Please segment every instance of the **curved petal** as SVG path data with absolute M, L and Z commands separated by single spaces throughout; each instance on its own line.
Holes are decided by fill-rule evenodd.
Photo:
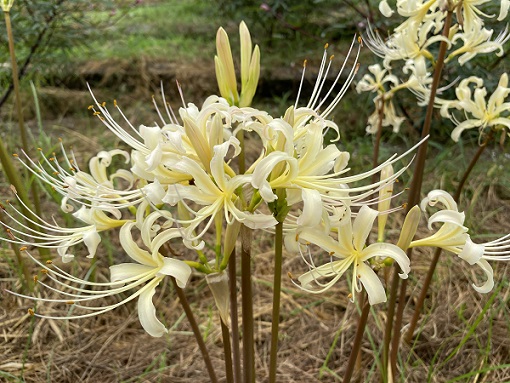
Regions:
M 410 265 L 410 261 L 406 253 L 399 247 L 395 245 L 386 243 L 373 243 L 363 250 L 360 261 L 365 261 L 371 258 L 376 256 L 383 257 L 388 257 L 394 259 L 399 265 L 402 271 L 399 275 L 401 278 L 406 279 L 408 275 L 411 270 Z
M 367 205 L 363 205 L 353 223 L 353 245 L 356 250 L 361 251 L 364 247 L 367 239 L 372 229 L 373 224 L 375 220 L 378 215 L 377 211 L 368 207 Z
M 426 205 L 435 206 L 439 202 L 443 204 L 447 210 L 451 210 L 458 211 L 457 204 L 451 195 L 443 190 L 437 189 L 429 192 L 425 198 L 421 202 L 420 206 L 422 211 L 426 211 Z
M 126 252 L 129 257 L 135 261 L 141 264 L 149 266 L 157 267 L 158 265 L 153 259 L 150 253 L 146 251 L 141 249 L 132 238 L 131 232 L 131 228 L 136 224 L 132 222 L 127 222 L 129 223 L 124 224 L 120 230 L 119 238 L 122 247 Z
M 93 229 L 86 232 L 83 236 L 83 241 L 89 253 L 87 257 L 92 258 L 94 257 L 98 246 L 101 241 L 101 237 L 100 236 L 95 229 L 95 227 L 93 227 Z
M 494 288 L 493 270 L 489 263 L 486 260 L 482 259 L 476 263 L 480 266 L 487 276 L 487 281 L 481 286 L 477 286 L 473 283 L 472 285 L 475 290 L 480 293 L 487 293 L 489 292 Z
M 372 268 L 361 262 L 360 262 L 356 269 L 357 276 L 363 285 L 367 293 L 370 305 L 374 305 L 379 303 L 386 302 L 387 298 L 383 285 L 376 273 L 372 269 Z
M 321 221 L 322 217 L 322 211 L 323 209 L 321 196 L 318 190 L 306 189 L 302 189 L 303 209 L 302 213 L 297 220 L 297 224 L 301 226 L 305 226 L 314 227 L 319 225 Z
M 429 230 L 432 230 L 432 225 L 437 222 L 448 223 L 459 226 L 463 226 L 465 218 L 465 214 L 463 212 L 459 212 L 451 210 L 442 210 L 435 213 L 429 218 L 428 222 L 428 226 Z
M 168 331 L 164 325 L 157 319 L 155 306 L 152 301 L 152 297 L 154 296 L 156 287 L 159 283 L 161 279 L 157 278 L 145 286 L 138 299 L 138 314 L 141 325 L 148 334 L 154 337 L 160 337 L 167 333 Z
M 330 253 L 338 256 L 340 255 L 349 256 L 351 253 L 351 249 L 344 249 L 338 245 L 338 243 L 332 238 L 321 230 L 313 228 L 304 228 L 299 234 L 299 239 L 315 244 Z
M 461 134 L 464 130 L 469 129 L 476 127 L 478 127 L 482 125 L 482 121 L 478 120 L 471 119 L 469 120 L 464 121 L 458 125 L 454 129 L 451 134 L 451 138 L 452 138 L 454 142 L 458 142 L 459 138 Z
M 110 282 L 120 282 L 128 280 L 135 278 L 138 278 L 142 275 L 155 270 L 153 267 L 149 266 L 132 263 L 125 263 L 121 264 L 110 266 Z
M 165 275 L 171 276 L 175 278 L 178 286 L 181 288 L 184 288 L 189 280 L 192 271 L 190 266 L 184 262 L 179 260 L 164 257 L 163 260 L 163 265 L 160 269 L 157 274 L 158 277 Z

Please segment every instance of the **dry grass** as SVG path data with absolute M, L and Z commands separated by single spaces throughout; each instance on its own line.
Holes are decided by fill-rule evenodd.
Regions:
M 189 326 L 171 287 L 167 285 L 160 289 L 156 299 L 159 313 L 171 331 L 163 338 L 152 338 L 143 331 L 136 316 L 136 304 L 132 303 L 98 317 L 73 321 L 60 321 L 32 318 L 26 313 L 32 303 L 7 293 L 6 289 L 17 290 L 19 285 L 10 250 L 3 250 L 4 254 L 0 266 L 0 382 L 209 382 L 208 377 Z M 495 278 L 502 284 L 495 287 L 496 298 L 470 336 L 469 331 L 491 297 L 479 295 L 469 285 L 475 277 L 473 270 L 450 255 L 444 255 L 427 302 L 425 319 L 414 345 L 402 345 L 399 364 L 406 382 L 447 382 L 465 374 L 482 371 L 457 381 L 495 383 L 510 382 L 510 367 L 500 368 L 510 363 L 510 320 L 508 267 L 504 264 L 495 266 Z M 357 307 L 346 298 L 350 291 L 345 278 L 325 295 L 307 295 L 284 277 L 282 299 L 278 378 L 280 382 L 340 382 L 348 358 L 357 323 Z M 273 254 L 271 234 L 264 234 L 256 238 L 253 249 L 257 382 L 267 382 L 271 318 Z M 510 199 L 507 186 L 501 186 L 497 178 L 488 185 L 482 172 L 470 181 L 470 188 L 476 196 L 461 203 L 480 233 L 510 233 Z M 218 316 L 213 307 L 213 300 L 203 280 L 196 276 L 185 291 L 195 313 L 219 377 L 224 381 L 223 351 Z M 92 154 L 104 148 L 104 143 L 112 141 L 107 132 L 89 119 L 75 121 L 65 119 L 46 124 L 48 136 L 66 136 L 66 145 L 74 144 L 79 163 L 85 164 Z M 378 381 L 378 366 L 386 316 L 384 304 L 373 308 L 369 320 L 369 336 L 365 336 L 362 350 L 363 382 Z M 420 278 L 426 271 L 431 254 L 421 251 L 414 256 L 409 296 L 413 296 L 420 290 Z M 284 274 L 300 275 L 306 269 L 301 259 L 285 254 Z M 104 252 L 98 256 L 96 279 L 105 282 L 109 278 L 107 256 Z M 122 260 L 120 247 L 113 238 L 106 247 L 115 259 Z M 142 121 L 148 112 L 126 110 L 128 116 Z M 73 271 L 78 276 L 85 276 L 88 264 L 84 262 Z M 337 333 L 339 341 L 332 350 L 326 369 L 322 367 Z M 414 302 L 411 298 L 403 323 L 409 322 Z M 447 362 L 442 364 L 462 341 L 464 346 Z M 395 232 L 401 224 L 401 216 L 390 223 Z M 39 305 L 38 310 L 55 311 L 57 307 Z M 46 211 L 57 211 L 56 206 L 48 203 Z M 36 294 L 49 294 L 41 290 Z

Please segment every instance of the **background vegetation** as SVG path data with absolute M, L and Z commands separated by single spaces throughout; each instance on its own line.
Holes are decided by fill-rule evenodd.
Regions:
M 23 112 L 34 137 L 33 148 L 41 146 L 51 152 L 61 136 L 67 148 L 73 146 L 78 160 L 83 165 L 99 150 L 120 145 L 86 108 L 92 101 L 87 89 L 88 83 L 99 99 L 109 102 L 116 98 L 133 125 L 155 121 L 151 96 L 158 93 L 162 82 L 174 108 L 181 104 L 174 82 L 181 83 L 186 101 L 200 104 L 206 94 L 217 93 L 213 62 L 215 30 L 222 25 L 229 33 L 234 51 L 237 47 L 237 25 L 244 18 L 262 52 L 261 82 L 253 105 L 279 115 L 295 100 L 304 58 L 308 62 L 303 101 L 310 90 L 326 41 L 338 68 L 356 31 L 363 31 L 369 21 L 383 31 L 392 28 L 377 12 L 377 1 L 287 0 L 262 1 L 132 0 L 94 2 L 78 0 L 15 0 L 12 16 L 19 65 L 22 71 Z M 17 267 L 10 248 L 0 249 L 0 382 L 203 382 L 208 381 L 186 321 L 176 301 L 160 309 L 171 332 L 166 338 L 153 339 L 143 332 L 130 305 L 100 317 L 66 323 L 49 320 L 35 320 L 25 313 L 30 304 L 5 292 L 19 288 Z M 428 301 L 426 322 L 415 344 L 403 347 L 400 363 L 413 373 L 401 379 L 407 382 L 509 382 L 510 378 L 510 321 L 508 268 L 502 264 L 494 273 L 499 283 L 492 294 L 482 296 L 469 289 L 469 276 L 460 264 L 451 261 L 440 266 Z M 322 296 L 306 296 L 287 279 L 282 299 L 280 379 L 286 382 L 340 381 L 355 328 L 355 307 L 347 300 L 348 287 L 342 283 Z M 490 232 L 501 235 L 510 232 L 510 156 L 504 146 L 494 145 L 486 151 L 483 161 L 475 170 L 461 204 L 477 239 Z M 450 123 L 436 123 L 425 190 L 440 187 L 452 189 L 478 145 L 476 131 L 457 146 L 449 139 Z M 368 95 L 358 96 L 353 88 L 341 103 L 333 119 L 340 125 L 342 137 L 339 145 L 350 151 L 353 168 L 370 167 L 373 140 L 363 132 L 373 107 Z M 271 298 L 271 245 L 269 238 L 259 237 L 254 250 L 258 367 L 264 372 L 269 346 Z M 223 370 L 221 339 L 208 288 L 197 280 L 187 291 L 218 370 Z M 10 70 L 4 24 L 0 22 L 0 97 L 0 133 L 14 153 L 19 147 L 12 94 L 8 95 Z M 384 131 L 382 157 L 387 156 L 416 141 L 423 113 L 410 97 L 399 100 L 399 107 L 408 117 L 399 135 Z M 378 346 L 383 333 L 384 311 L 374 310 L 370 319 L 370 332 L 363 349 L 364 381 L 370 381 L 380 359 Z M 468 73 L 483 74 L 497 84 L 501 72 L 509 70 L 509 60 L 481 58 L 462 69 Z M 92 267 L 97 281 L 108 281 L 108 259 L 124 257 L 115 241 L 103 238 L 107 245 Z M 420 254 L 410 293 L 419 288 L 420 270 L 425 270 L 430 254 Z M 58 207 L 48 195 L 43 202 L 47 216 L 61 219 Z M 286 257 L 284 269 L 297 274 L 303 267 L 300 260 Z M 366 67 L 376 61 L 371 51 L 363 49 L 359 79 Z M 81 260 L 69 266 L 76 274 L 85 275 L 90 267 L 88 260 Z M 5 176 L 0 176 L 1 200 L 12 199 Z M 167 286 L 157 299 L 170 295 L 172 288 Z M 35 84 L 35 96 L 30 81 Z

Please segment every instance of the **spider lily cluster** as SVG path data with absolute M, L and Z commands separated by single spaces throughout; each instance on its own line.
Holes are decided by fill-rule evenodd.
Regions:
M 394 96 L 406 89 L 415 94 L 422 105 L 426 105 L 430 96 L 435 59 L 433 52 L 441 41 L 447 42 L 447 51 L 444 61 L 447 65 L 457 62 L 461 67 L 478 55 L 492 53 L 502 57 L 504 51 L 503 47 L 510 37 L 507 23 L 498 35 L 494 38 L 494 30 L 485 28 L 485 19 L 496 18 L 500 22 L 508 21 L 508 13 L 510 2 L 506 0 L 500 2 L 498 14 L 489 15 L 479 8 L 489 1 L 443 0 L 415 1 L 397 0 L 396 11 L 404 20 L 387 39 L 383 39 L 379 33 L 370 26 L 364 41 L 373 52 L 383 59 L 383 66 L 376 64 L 369 67 L 369 71 L 357 85 L 357 92 L 372 92 L 376 94 L 373 100 L 376 107 L 368 122 L 367 133 L 376 133 L 380 122 L 382 127 L 391 126 L 394 132 L 398 132 L 405 117 L 399 116 L 393 102 Z M 453 130 L 451 136 L 454 141 L 458 141 L 460 134 L 467 129 L 478 127 L 481 134 L 491 130 L 498 130 L 508 134 L 509 128 L 508 85 L 508 76 L 503 74 L 496 90 L 487 102 L 485 101 L 486 91 L 483 79 L 473 76 L 462 80 L 456 88 L 456 99 L 452 100 L 441 97 L 435 97 L 436 106 L 441 109 L 442 116 L 451 119 L 457 127 Z M 394 12 L 386 0 L 379 2 L 379 9 L 384 16 L 390 17 Z M 446 34 L 441 34 L 448 13 L 456 16 Z M 464 110 L 466 117 L 465 121 L 451 113 L 450 109 Z M 397 77 L 394 73 L 402 73 Z
M 313 91 L 307 106 L 300 106 L 299 99 L 287 109 L 283 117 L 276 117 L 250 106 L 259 76 L 259 47 L 253 48 L 245 23 L 241 25 L 241 89 L 239 93 L 227 35 L 222 29 L 218 30 L 216 68 L 221 96 L 209 96 L 201 106 L 184 103 L 177 113 L 168 105 L 162 90 L 163 110 L 156 107 L 160 122 L 151 126 L 133 127 L 115 101 L 112 112 L 94 97 L 93 114 L 129 148 L 101 151 L 89 161 L 88 171 L 82 170 L 73 155 L 61 145 L 61 153 L 34 161 L 26 154 L 19 157 L 21 164 L 62 196 L 61 210 L 74 216 L 80 225 L 69 228 L 43 218 L 26 216 L 12 204 L 3 209 L 10 219 L 6 241 L 16 243 L 40 267 L 52 283 L 39 280 L 41 286 L 60 294 L 61 298 L 23 297 L 40 301 L 74 305 L 80 312 L 59 316 L 47 311 L 44 304 L 33 314 L 43 317 L 68 319 L 88 317 L 106 312 L 134 299 L 138 299 L 138 315 L 142 326 L 151 336 L 161 336 L 168 331 L 157 315 L 152 299 L 157 287 L 166 276 L 174 277 L 179 287 L 186 287 L 193 270 L 206 276 L 224 320 L 228 306 L 220 287 L 225 285 L 227 267 L 242 226 L 271 233 L 282 222 L 286 249 L 290 254 L 302 256 L 304 273 L 292 282 L 310 293 L 322 293 L 348 274 L 352 277 L 350 298 L 354 301 L 357 291 L 366 290 L 371 305 L 386 301 L 386 291 L 376 271 L 396 261 L 401 269 L 400 277 L 406 278 L 412 269 L 406 250 L 411 247 L 424 246 L 441 247 L 482 268 L 488 279 L 477 291 L 486 292 L 493 287 L 493 272 L 487 260 L 507 260 L 510 256 L 509 236 L 483 244 L 474 244 L 467 233 L 463 215 L 448 194 L 442 191 L 432 191 L 420 206 L 408 211 L 397 244 L 386 241 L 384 233 L 387 216 L 403 209 L 391 207 L 394 183 L 408 167 L 399 165 L 416 147 L 392 157 L 375 167 L 354 175 L 348 167 L 349 154 L 323 138 L 328 131 L 333 131 L 339 140 L 339 127 L 329 116 L 347 90 L 357 71 L 356 62 L 348 72 L 346 83 L 339 83 L 346 61 L 335 76 L 333 88 L 324 90 L 325 81 L 332 69 L 332 62 L 325 51 Z M 54 262 L 43 263 L 29 254 L 29 247 L 36 246 L 55 249 L 65 263 L 76 258 L 75 246 L 84 243 L 89 257 L 94 257 L 104 231 L 119 229 L 119 243 L 131 261 L 110 266 L 110 283 L 100 283 L 82 279 L 67 273 Z M 423 211 L 437 203 L 444 207 L 427 219 L 432 235 L 413 241 Z M 243 163 L 244 137 L 249 137 L 256 153 L 254 162 Z M 371 71 L 380 79 L 366 88 L 379 89 L 376 83 L 397 83 L 396 77 L 383 80 L 384 72 L 374 66 Z M 128 292 L 127 296 L 114 304 L 104 305 L 103 298 Z M 378 240 L 373 242 L 370 235 L 376 218 L 378 222 Z M 349 53 L 358 58 L 359 44 L 354 40 Z M 319 255 L 310 250 L 314 246 L 321 250 Z M 378 181 L 369 181 L 378 174 Z

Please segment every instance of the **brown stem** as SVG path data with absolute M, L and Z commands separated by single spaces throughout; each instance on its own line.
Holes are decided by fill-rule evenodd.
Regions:
M 241 383 L 240 351 L 239 340 L 238 306 L 237 303 L 237 286 L 236 263 L 235 249 L 230 256 L 228 268 L 230 288 L 230 311 L 232 334 L 232 347 L 233 355 L 234 377 L 234 383 Z
M 241 225 L 241 239 L 242 245 L 241 262 L 242 272 L 241 276 L 242 296 L 242 309 L 243 349 L 243 353 L 244 383 L 255 383 L 254 344 L 254 330 L 253 307 L 253 299 L 251 271 L 251 230 L 245 226 Z
M 196 321 L 193 314 L 183 290 L 178 286 L 176 281 L 173 277 L 169 279 L 171 279 L 178 296 L 179 300 L 189 322 L 202 355 L 204 361 L 209 375 L 210 381 L 213 383 L 218 383 L 218 382 L 211 360 L 207 349 L 204 341 L 201 335 L 200 330 Z
M 441 41 L 438 55 L 433 76 L 433 81 L 431 86 L 429 103 L 428 104 L 422 132 L 422 138 L 429 136 L 431 125 L 435 98 L 440 80 L 447 48 L 447 41 Z M 401 281 L 399 299 L 395 321 L 393 325 L 392 344 L 390 356 L 390 371 L 395 381 L 398 349 L 401 334 L 400 330 L 402 322 L 404 308 L 406 303 L 405 298 L 408 278 Z M 408 199 L 407 212 L 419 202 L 425 166 L 426 157 L 428 145 L 428 139 L 419 146 Z M 445 20 L 442 35 L 448 37 L 452 20 L 453 11 L 449 9 Z M 410 260 L 412 256 L 412 248 L 407 251 Z M 395 269 L 393 278 L 399 278 L 398 273 Z M 396 294 L 390 297 L 391 301 L 396 299 Z M 395 268 L 397 269 L 399 265 L 395 264 Z M 393 319 L 388 317 L 389 321 Z
M 283 238 L 283 222 L 278 222 L 278 223 L 275 229 L 275 268 L 274 272 L 273 295 L 272 317 L 271 336 L 270 358 L 269 381 L 271 383 L 276 383 L 277 358 L 278 344 L 279 323 L 280 309 L 281 287 L 282 262 Z
M 390 299 L 388 303 L 387 314 L 387 319 L 385 327 L 384 341 L 383 346 L 382 380 L 383 382 L 387 380 L 388 372 L 389 350 L 389 346 L 391 342 L 391 338 L 393 326 L 393 320 L 395 309 L 396 303 L 396 299 Z M 389 296 L 392 297 L 396 297 L 397 292 L 400 278 L 392 278 L 391 286 Z M 392 272 L 396 273 L 399 271 L 394 267 Z
M 355 365 L 359 350 L 361 346 L 362 341 L 364 332 L 366 327 L 368 316 L 370 309 L 370 305 L 367 299 L 365 299 L 366 302 L 363 308 L 359 321 L 357 330 L 346 369 L 344 376 L 343 383 L 350 383 L 354 370 Z
M 379 154 L 380 144 L 382 133 L 382 128 L 384 113 L 384 95 L 381 95 L 381 97 L 377 104 L 378 117 L 379 116 L 377 129 L 376 138 L 374 145 L 373 161 L 372 168 L 377 168 L 379 161 Z M 378 173 L 374 173 L 372 177 L 372 184 L 377 182 Z
M 223 344 L 224 347 L 225 363 L 226 379 L 227 383 L 234 383 L 233 365 L 232 360 L 232 351 L 231 347 L 229 329 L 227 325 L 220 318 L 221 325 Z
M 413 316 L 411 320 L 404 340 L 408 343 L 412 342 L 413 335 L 423 307 L 433 275 L 435 271 L 442 249 L 438 247 L 435 252 L 428 271 L 423 283 L 421 291 L 417 301 Z M 474 167 L 490 141 L 493 139 L 494 131 L 491 130 L 476 152 L 464 174 L 458 186 L 453 199 L 458 203 L 464 186 L 468 178 Z

